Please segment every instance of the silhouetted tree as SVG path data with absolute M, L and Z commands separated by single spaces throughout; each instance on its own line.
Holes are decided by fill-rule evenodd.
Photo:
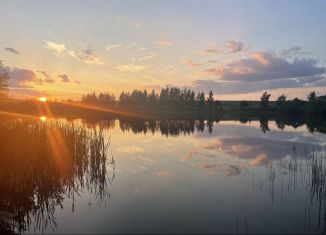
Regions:
M 209 92 L 209 94 L 207 98 L 207 106 L 209 109 L 213 109 L 214 105 L 214 99 L 213 95 L 214 97 L 212 90 Z
M 283 94 L 277 98 L 276 102 L 277 106 L 281 107 L 285 105 L 286 103 L 286 96 Z
M 262 95 L 260 99 L 260 103 L 262 107 L 267 107 L 269 105 L 269 101 L 271 94 L 268 94 L 266 90 Z
M 0 63 L 0 98 L 3 97 L 5 97 L 7 92 L 8 87 L 9 75 L 7 69 L 3 67 L 2 62 L 1 60 Z
M 196 100 L 198 104 L 200 109 L 204 109 L 205 107 L 205 96 L 203 92 L 198 92 L 197 97 L 196 95 Z
M 160 97 L 156 94 L 154 89 L 153 88 L 151 92 L 148 96 L 148 105 L 152 107 L 155 107 L 157 105 L 159 98 Z

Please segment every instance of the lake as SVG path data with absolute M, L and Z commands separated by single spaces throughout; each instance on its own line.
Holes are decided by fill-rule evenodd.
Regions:
M 111 120 L 51 119 L 42 116 L 39 120 L 23 119 L 0 119 L 0 164 L 2 169 L 0 173 L 0 232 L 31 233 L 226 233 L 232 234 L 261 233 L 321 233 L 325 231 L 326 205 L 326 173 L 325 154 L 326 146 L 325 123 L 307 123 L 293 119 L 277 121 L 264 118 L 260 120 L 152 120 L 130 119 Z

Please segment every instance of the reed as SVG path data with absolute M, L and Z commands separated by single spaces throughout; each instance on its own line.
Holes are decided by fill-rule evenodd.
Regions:
M 49 226 L 54 229 L 58 226 L 54 216 L 55 208 L 63 206 L 62 202 L 67 198 L 73 198 L 72 210 L 74 210 L 75 198 L 85 189 L 101 202 L 108 196 L 108 175 L 107 168 L 109 164 L 114 164 L 113 157 L 109 162 L 107 158 L 109 142 L 102 130 L 88 129 L 81 125 L 59 121 L 48 121 L 44 123 L 37 121 L 23 121 L 17 120 L 0 122 L 0 164 L 1 168 L 0 175 L 0 230 L 20 233 L 29 229 L 32 224 L 35 230 L 43 231 Z

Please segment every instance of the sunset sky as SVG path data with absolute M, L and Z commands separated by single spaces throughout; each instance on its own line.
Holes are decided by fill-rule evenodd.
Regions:
M 308 92 L 315 90 L 319 94 L 326 94 L 326 1 L 274 1 L 254 0 L 246 1 L 171 0 L 75 1 L 27 1 L 1 0 L 0 13 L 1 17 L 0 56 L 1 63 L 0 70 L 8 70 L 10 77 L 10 92 L 13 97 L 38 97 L 42 95 L 52 98 L 65 99 L 79 99 L 83 93 L 94 91 L 110 91 L 118 97 L 122 90 L 129 91 L 136 89 L 159 89 L 168 85 L 206 91 L 213 90 L 217 99 L 257 99 L 265 89 L 273 93 L 272 100 L 284 92 L 290 98 L 305 98 Z

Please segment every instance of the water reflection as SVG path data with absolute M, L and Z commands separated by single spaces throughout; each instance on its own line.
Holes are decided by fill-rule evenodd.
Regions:
M 119 118 L 119 127 L 123 132 L 144 133 L 153 133 L 159 132 L 165 136 L 192 135 L 195 131 L 200 132 L 208 131 L 208 133 L 212 133 L 214 125 L 224 120 L 231 120 L 229 119 L 224 119 L 220 117 L 213 117 L 215 118 L 189 119 L 162 119 L 158 120 L 134 118 Z M 240 117 L 237 119 L 230 119 L 232 120 L 236 120 L 243 124 L 249 123 L 253 121 L 259 121 L 261 131 L 264 133 L 270 131 L 269 126 L 270 121 L 275 122 L 277 128 L 282 130 L 287 126 L 295 128 L 305 126 L 310 133 L 317 132 L 326 133 L 326 120 L 321 117 L 311 117 L 307 118 L 299 117 L 294 117 L 280 117 L 274 120 L 271 120 L 267 117 L 261 117 L 257 120 L 246 117 Z M 103 128 L 112 129 L 115 127 L 115 119 L 103 120 L 90 119 L 81 121 L 89 126 L 94 126 L 98 125 Z
M 97 200 L 102 201 L 108 196 L 108 181 L 113 180 L 108 175 L 107 166 L 115 162 L 107 157 L 109 143 L 105 137 L 102 130 L 90 129 L 71 123 L 59 121 L 45 121 L 46 117 L 41 117 L 42 122 L 21 120 L 7 121 L 0 122 L 0 163 L 1 167 L 0 176 L 0 232 L 20 233 L 31 229 L 40 232 L 50 228 L 55 230 L 58 224 L 54 215 L 57 208 L 63 207 L 62 202 L 68 198 L 72 199 L 72 210 L 74 210 L 76 198 L 85 190 L 91 193 Z
M 256 118 L 242 117 L 232 121 L 222 117 L 201 119 L 162 119 L 158 120 L 146 119 L 71 120 L 59 121 L 50 118 L 43 120 L 1 120 L 0 125 L 0 164 L 2 168 L 0 175 L 0 232 L 31 232 L 86 233 L 238 233 L 316 233 L 325 231 L 326 206 L 326 163 L 324 159 L 326 150 L 325 121 L 321 119 L 290 118 L 283 117 L 273 120 L 263 117 Z M 99 207 L 85 208 L 90 195 L 98 202 Z M 115 170 L 115 161 L 107 153 L 113 151 L 119 169 Z M 115 171 L 119 174 L 113 188 L 109 186 L 115 176 Z M 106 209 L 104 201 L 112 195 L 112 199 Z M 109 141 L 108 135 L 112 136 L 112 145 Z

